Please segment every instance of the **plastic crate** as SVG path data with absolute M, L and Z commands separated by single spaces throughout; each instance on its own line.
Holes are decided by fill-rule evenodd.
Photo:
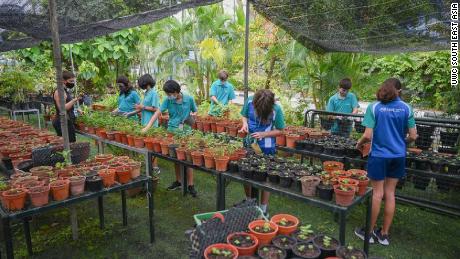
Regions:
M 215 213 L 220 213 L 224 215 L 225 218 L 225 213 L 229 210 L 221 210 L 223 211 L 207 212 L 208 213 L 195 214 L 193 217 L 197 226 L 201 225 L 203 222 L 204 221 L 211 219 Z M 257 207 L 259 214 L 259 219 L 263 219 L 268 220 L 264 215 L 262 209 L 259 207 Z

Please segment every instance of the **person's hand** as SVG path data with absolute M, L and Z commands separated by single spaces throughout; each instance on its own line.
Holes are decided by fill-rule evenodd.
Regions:
M 355 147 L 357 150 L 363 149 L 362 148 L 363 145 L 359 143 L 361 142 L 358 142 Z
M 136 110 L 140 110 L 139 111 L 144 109 L 144 106 L 141 104 L 136 104 L 135 107 Z
M 141 131 L 142 133 L 146 133 L 149 129 L 149 127 L 144 127 Z
M 255 132 L 257 133 L 252 133 L 251 136 L 252 137 L 259 140 L 265 138 L 267 136 L 266 132 Z
M 248 133 L 248 124 L 247 123 L 243 123 L 242 127 L 239 131 L 239 132 L 244 133 Z

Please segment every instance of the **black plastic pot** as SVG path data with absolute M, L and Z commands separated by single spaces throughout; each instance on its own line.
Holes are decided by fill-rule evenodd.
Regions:
M 317 153 L 322 153 L 324 151 L 324 147 L 322 142 L 317 142 L 314 147 L 313 151 Z
M 272 239 L 272 244 L 281 249 L 285 250 L 287 255 L 287 258 L 291 258 L 293 254 L 292 251 L 292 247 L 296 245 L 297 241 L 295 238 L 285 235 L 278 235 Z M 287 246 L 283 246 L 281 241 L 284 237 L 288 242 L 289 240 L 289 245 Z
M 313 141 L 307 140 L 306 139 L 304 146 L 304 150 L 313 151 L 315 146 L 315 143 Z
M 279 184 L 280 180 L 279 173 L 278 171 L 271 171 L 269 172 L 268 173 L 268 178 L 269 182 L 275 184 Z
M 252 179 L 256 181 L 263 182 L 265 182 L 267 178 L 267 173 L 268 172 L 264 171 L 255 170 L 252 175 Z
M 353 258 L 353 256 L 361 258 L 367 259 L 367 255 L 361 250 L 356 248 L 352 248 L 350 251 L 347 246 L 340 246 L 336 251 L 336 256 L 340 258 Z
M 437 188 L 440 192 L 445 193 L 449 192 L 450 188 L 454 186 L 452 183 L 452 180 L 446 179 L 441 176 L 437 177 L 436 178 L 436 182 Z
M 303 177 L 299 176 L 296 176 L 292 177 L 294 185 L 295 190 L 301 192 L 302 192 L 302 184 L 300 180 Z
M 333 155 L 333 154 L 334 150 L 333 152 L 334 147 L 329 145 L 325 145 L 323 149 L 323 154 L 328 155 Z
M 298 243 L 292 248 L 293 254 L 294 256 L 298 256 L 299 257 L 291 257 L 293 258 L 297 258 L 312 259 L 316 259 L 320 258 L 321 254 L 321 250 L 316 246 L 310 242 L 300 242 L 302 243 Z M 306 246 L 313 245 L 313 249 L 316 253 L 314 255 L 310 256 L 308 256 L 304 254 L 298 250 L 298 247 L 303 245 L 304 246 Z M 303 251 L 305 251 L 304 249 Z
M 235 173 L 239 171 L 239 169 L 238 162 L 234 161 L 230 161 L 228 166 L 230 174 L 231 173 Z
M 364 133 L 365 129 L 364 125 L 363 127 L 362 125 L 362 121 L 355 120 L 355 126 L 354 124 L 356 132 L 360 133 Z
M 301 140 L 302 141 L 296 141 L 295 144 L 295 149 L 298 150 L 303 150 L 305 147 L 305 141 Z
M 415 169 L 420 170 L 427 171 L 431 170 L 431 163 L 429 159 L 427 158 L 416 158 L 415 161 Z
M 332 200 L 334 191 L 332 186 L 330 185 L 326 185 L 320 184 L 317 186 L 318 194 L 319 198 L 323 200 L 331 201 Z
M 444 160 L 439 159 L 435 159 L 431 161 L 431 170 L 432 172 L 441 173 L 445 173 L 445 167 L 446 161 Z
M 447 132 L 441 131 L 440 134 L 440 140 L 442 144 L 442 146 L 455 147 L 458 141 L 459 137 L 459 132 Z
M 326 130 L 330 130 L 332 127 L 334 123 L 334 120 L 332 119 L 325 118 L 321 117 L 320 120 L 321 127 Z
M 447 164 L 447 173 L 452 175 L 456 175 L 460 174 L 460 162 L 452 162 Z
M 291 187 L 292 181 L 292 175 L 290 174 L 280 174 L 280 186 L 286 188 L 287 188 Z
M 331 238 L 331 243 L 339 244 L 337 246 L 333 246 L 330 248 L 326 248 L 322 246 L 322 244 L 321 240 L 323 239 L 324 235 L 319 235 L 313 239 L 313 243 L 318 247 L 321 249 L 321 254 L 320 258 L 324 258 L 337 256 L 336 255 L 336 249 L 340 246 L 340 242 L 336 239 L 332 237 Z
M 169 146 L 168 144 L 169 152 L 169 156 L 173 158 L 176 158 L 177 156 L 176 152 L 176 148 L 180 146 L 177 144 L 170 144 Z
M 253 171 L 253 169 L 249 167 L 243 167 L 241 170 L 241 176 L 246 179 L 252 179 Z
M 429 184 L 431 178 L 429 177 L 418 175 L 413 175 L 412 181 L 414 185 L 414 188 L 417 189 L 422 190 L 426 190 L 426 189 Z
M 101 190 L 102 190 L 103 186 L 102 179 L 98 176 L 91 176 L 86 178 L 86 186 L 89 191 L 93 192 L 97 192 Z

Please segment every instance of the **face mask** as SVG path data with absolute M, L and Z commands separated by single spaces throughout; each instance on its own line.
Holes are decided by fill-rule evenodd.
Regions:
M 166 97 L 169 99 L 167 100 L 175 100 L 178 98 L 176 96 L 170 95 Z
M 67 88 L 72 89 L 75 85 L 75 83 L 73 82 L 66 82 L 65 85 Z

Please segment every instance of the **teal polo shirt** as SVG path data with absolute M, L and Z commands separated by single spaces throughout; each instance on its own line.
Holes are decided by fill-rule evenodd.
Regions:
M 160 103 L 159 97 L 155 89 L 149 89 L 149 90 L 145 92 L 143 103 L 142 103 L 144 107 L 150 107 L 159 108 Z M 146 126 L 149 122 L 151 118 L 154 114 L 155 113 L 147 110 L 142 110 L 142 117 L 141 122 L 142 126 Z M 154 127 L 158 127 L 158 120 L 156 120 L 153 125 Z
M 160 110 L 162 113 L 168 111 L 169 113 L 168 131 L 175 131 L 179 129 L 179 125 L 185 121 L 189 117 L 191 112 L 197 112 L 197 107 L 193 97 L 186 94 L 181 93 L 183 98 L 179 104 L 176 100 L 169 100 L 166 96 L 161 105 Z M 187 125 L 184 125 L 184 128 L 188 128 Z
M 129 94 L 127 95 L 123 94 L 119 95 L 118 100 L 118 110 L 121 112 L 133 112 L 135 109 L 135 104 L 139 104 L 140 102 L 140 98 L 138 94 L 135 90 L 131 90 Z
M 230 100 L 232 100 L 236 98 L 233 85 L 227 81 L 226 81 L 223 85 L 221 80 L 217 80 L 211 85 L 210 92 L 210 97 L 215 96 L 220 104 L 224 105 L 228 104 Z M 211 100 L 209 115 L 216 116 L 218 115 L 218 108 L 215 103 Z
M 346 98 L 342 98 L 339 93 L 334 94 L 336 95 L 331 96 L 328 102 L 326 110 L 330 112 L 347 113 L 352 113 L 354 108 L 355 109 L 359 106 L 357 98 L 354 94 L 349 92 L 345 97 Z M 335 122 L 333 126 L 331 129 L 332 132 L 338 132 L 339 130 L 339 126 Z

